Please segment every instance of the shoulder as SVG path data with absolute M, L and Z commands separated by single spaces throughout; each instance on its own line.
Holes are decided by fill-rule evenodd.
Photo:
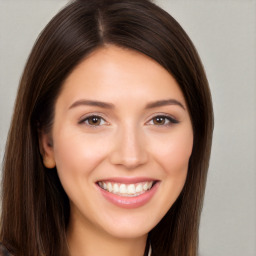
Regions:
M 12 256 L 8 251 L 4 245 L 0 243 L 0 256 Z

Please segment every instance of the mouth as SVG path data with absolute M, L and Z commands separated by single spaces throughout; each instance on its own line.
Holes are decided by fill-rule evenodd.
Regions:
M 115 195 L 123 197 L 136 197 L 141 195 L 147 192 L 153 188 L 157 182 L 157 180 L 151 180 L 134 183 L 123 183 L 119 182 L 109 181 L 105 180 L 107 181 L 98 181 L 96 184 L 103 190 Z
M 127 209 L 133 209 L 141 207 L 149 203 L 156 193 L 160 185 L 160 180 L 155 180 L 148 178 L 132 178 L 128 178 L 113 178 L 104 180 L 100 180 L 96 182 L 96 186 L 97 186 L 101 195 L 109 202 L 119 207 Z

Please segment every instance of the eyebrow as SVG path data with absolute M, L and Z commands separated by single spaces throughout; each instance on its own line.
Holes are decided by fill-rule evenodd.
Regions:
M 175 105 L 179 106 L 185 110 L 185 106 L 180 102 L 178 100 L 172 99 L 168 99 L 166 100 L 162 100 L 150 103 L 149 102 L 146 106 L 146 109 L 160 107 L 170 105 Z
M 112 109 L 114 108 L 114 105 L 113 104 L 99 101 L 90 100 L 86 100 L 82 99 L 83 100 L 79 100 L 73 103 L 69 108 L 70 109 L 75 108 L 73 107 L 84 106 L 95 106 L 103 108 Z
M 115 108 L 114 104 L 110 103 L 103 102 L 99 101 L 82 99 L 82 100 L 75 101 L 69 108 L 70 109 L 80 106 L 96 106 L 102 108 L 113 109 Z M 162 100 L 148 103 L 145 108 L 148 109 L 165 106 L 170 105 L 175 105 L 179 106 L 185 110 L 185 109 L 184 105 L 180 102 L 174 99 L 169 99 L 165 100 Z

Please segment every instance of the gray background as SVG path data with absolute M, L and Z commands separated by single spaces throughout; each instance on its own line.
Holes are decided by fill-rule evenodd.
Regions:
M 205 66 L 212 92 L 215 112 L 215 126 L 213 148 L 201 225 L 200 232 L 200 256 L 256 256 L 256 250 L 256 120 L 256 1 L 247 0 L 159 0 L 156 2 L 176 18 L 187 32 L 196 46 Z M 41 30 L 49 20 L 68 0 L 0 0 L 0 159 L 3 159 L 4 145 L 6 139 L 18 83 L 26 60 L 34 42 Z

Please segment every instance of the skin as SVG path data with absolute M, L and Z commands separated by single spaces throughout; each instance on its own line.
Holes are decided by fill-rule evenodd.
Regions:
M 149 57 L 135 51 L 109 45 L 95 51 L 77 66 L 65 81 L 61 92 L 57 99 L 55 107 L 55 115 L 51 133 L 42 135 L 41 141 L 44 163 L 47 168 L 52 168 L 56 166 L 62 184 L 70 200 L 71 216 L 67 234 L 71 255 L 110 256 L 120 255 L 127 256 L 143 256 L 148 232 L 162 219 L 179 195 L 185 183 L 193 142 L 193 132 L 189 114 L 183 94 L 174 78 L 160 65 Z M 114 177 L 146 177 L 151 179 L 158 180 L 158 187 L 152 198 L 145 205 L 132 209 L 126 209 L 115 205 L 105 199 L 99 191 L 96 181 L 107 180 Z M 112 104 L 111 108 L 82 104 L 80 100 L 92 100 Z M 177 101 L 159 106 L 145 107 L 153 102 L 170 100 Z M 179 123 L 173 123 L 166 118 L 157 121 L 156 116 L 168 115 Z M 90 115 L 100 116 L 96 125 L 91 122 Z

